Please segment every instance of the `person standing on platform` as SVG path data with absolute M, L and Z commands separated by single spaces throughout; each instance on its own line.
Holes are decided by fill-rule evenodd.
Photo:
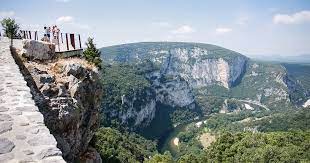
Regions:
M 50 27 L 46 27 L 45 25 L 44 30 L 44 36 L 43 40 L 49 42 L 50 42 Z
M 58 51 L 60 51 L 59 38 L 59 33 L 60 31 L 58 27 L 57 26 L 56 24 L 55 27 L 54 25 L 52 31 L 53 35 L 53 39 L 52 43 L 53 43 L 58 47 Z

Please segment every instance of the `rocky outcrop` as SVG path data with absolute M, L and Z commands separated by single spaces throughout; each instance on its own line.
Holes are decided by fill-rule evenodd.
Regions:
M 158 73 L 160 72 L 154 72 L 156 73 L 152 73 L 149 77 L 148 76 L 149 80 L 152 80 L 152 88 L 155 90 L 156 94 L 156 101 L 173 107 L 184 107 L 189 105 L 194 102 L 194 96 L 192 92 L 192 89 L 186 81 L 178 75 L 165 75 Z
M 208 58 L 208 49 L 198 48 L 189 49 L 183 48 L 176 48 L 178 49 L 173 49 L 168 52 L 168 56 L 166 60 L 165 59 L 161 71 L 167 74 L 179 74 L 182 78 L 186 80 L 189 85 L 194 88 L 208 86 L 208 85 L 217 84 L 221 85 L 227 88 L 230 88 L 236 82 L 238 78 L 242 77 L 246 67 L 247 58 L 243 56 L 238 56 L 232 57 L 228 60 L 221 57 Z
M 23 45 L 16 50 L 19 55 L 23 72 L 30 86 L 36 102 L 44 116 L 44 122 L 56 139 L 58 148 L 62 151 L 62 155 L 67 162 L 82 162 L 86 160 L 94 162 L 99 159 L 97 154 L 90 154 L 91 148 L 89 143 L 99 125 L 99 110 L 101 102 L 102 90 L 97 68 L 84 60 L 78 58 L 56 59 L 53 50 L 43 42 L 24 40 Z M 53 150 L 48 150 L 49 153 L 53 153 Z
M 151 121 L 154 118 L 156 109 L 155 107 L 156 105 L 155 94 L 154 90 L 150 89 L 145 89 L 145 90 L 134 92 L 130 95 L 122 95 L 121 100 L 122 100 L 120 108 L 115 109 L 111 109 L 107 108 L 102 110 L 109 118 L 113 118 L 117 117 L 120 121 L 120 122 L 129 126 L 132 128 L 147 126 Z
M 45 120 L 48 127 L 56 138 L 59 147 L 62 151 L 65 159 L 69 161 L 77 160 L 88 150 L 88 145 L 94 134 L 95 129 L 99 127 L 99 111 L 101 99 L 101 85 L 99 81 L 98 73 L 85 67 L 81 63 L 61 61 L 51 64 L 49 68 L 42 69 L 42 65 L 32 62 L 25 63 L 36 84 L 48 105 L 48 109 L 44 109 L 43 112 L 45 116 Z
M 49 60 L 55 58 L 56 54 L 55 53 L 55 45 L 47 42 L 24 39 L 22 42 L 22 55 L 30 59 L 35 60 Z

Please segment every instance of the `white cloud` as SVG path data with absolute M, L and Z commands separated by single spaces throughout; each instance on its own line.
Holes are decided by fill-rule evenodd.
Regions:
M 286 14 L 276 14 L 273 18 L 273 22 L 276 24 L 299 24 L 307 22 L 310 22 L 310 11 L 304 10 L 306 11 L 301 11 L 290 15 Z
M 189 34 L 195 32 L 195 31 L 191 26 L 187 25 L 184 25 L 172 31 L 171 32 L 171 33 L 176 34 Z
M 220 28 L 216 28 L 216 33 L 218 34 L 222 34 L 231 32 L 233 30 L 231 28 L 219 27 Z
M 0 11 L 0 17 L 4 18 L 8 17 L 12 17 L 16 14 L 15 13 L 14 11 Z
M 69 16 L 62 16 L 58 18 L 57 18 L 56 22 L 59 23 L 69 23 L 73 22 L 74 18 L 73 20 L 73 17 Z

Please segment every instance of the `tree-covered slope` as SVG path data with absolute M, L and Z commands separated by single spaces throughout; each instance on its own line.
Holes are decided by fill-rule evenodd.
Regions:
M 157 153 L 156 148 L 156 144 L 153 142 L 133 133 L 123 132 L 110 128 L 100 128 L 95 134 L 93 139 L 91 143 L 97 150 L 101 156 L 103 162 L 114 163 L 128 163 L 143 162 L 147 158 Z
M 300 104 L 307 99 L 306 94 L 300 94 L 300 82 L 296 82 L 296 79 L 289 76 L 286 67 L 280 64 L 253 61 L 238 53 L 215 45 L 196 43 L 164 42 L 144 42 L 106 47 L 101 49 L 101 55 L 104 63 L 103 70 L 103 82 L 106 96 L 102 110 L 107 118 L 106 124 L 121 126 L 134 130 L 140 130 L 155 131 L 160 133 L 148 133 L 148 135 L 160 135 L 173 126 L 198 117 L 202 117 L 211 113 L 225 113 L 245 110 L 254 111 L 259 111 L 278 110 L 290 108 L 294 108 L 296 104 Z M 165 125 L 156 126 L 158 122 Z M 159 118 L 158 115 L 167 115 Z
M 194 49 L 198 50 L 199 49 L 205 49 L 199 52 L 204 53 L 202 55 L 205 59 L 210 58 L 223 58 L 228 60 L 233 57 L 242 56 L 241 54 L 225 48 L 210 44 L 197 43 L 175 42 L 140 42 L 142 43 L 137 43 L 125 44 L 107 47 L 101 48 L 102 56 L 103 60 L 106 61 L 129 62 L 133 62 L 135 63 L 142 60 L 149 59 L 160 59 L 160 57 L 168 52 L 173 49 Z
M 147 154 L 138 152 L 137 155 L 142 156 L 144 160 L 149 156 L 148 162 L 224 162 L 235 161 L 240 162 L 263 161 L 282 161 L 287 159 L 293 161 L 309 160 L 309 156 L 303 152 L 309 143 L 309 121 L 305 121 L 309 115 L 309 109 L 298 109 L 309 97 L 308 92 L 307 67 L 303 66 L 254 61 L 238 53 L 215 45 L 194 43 L 160 42 L 147 42 L 112 46 L 101 49 L 101 55 L 104 63 L 102 67 L 102 81 L 104 92 L 104 97 L 102 103 L 102 126 L 117 128 L 122 132 L 126 131 L 138 133 L 147 138 L 159 141 L 165 138 L 167 132 L 171 131 L 175 126 L 197 120 L 204 119 L 202 127 L 198 128 L 193 124 L 185 131 L 178 134 L 179 140 L 179 153 L 173 157 L 168 153 L 153 155 L 153 152 Z M 201 135 L 206 133 L 214 134 L 218 140 L 205 150 L 200 141 Z M 224 142 L 226 132 L 230 132 L 231 141 Z M 136 142 L 139 148 L 146 149 L 142 144 L 145 140 Z M 106 144 L 102 144 L 102 153 L 104 154 Z M 282 139 L 289 144 L 281 145 Z M 114 155 L 125 149 L 115 146 L 120 149 Z M 296 141 L 290 138 L 299 137 Z M 128 157 L 119 156 L 123 159 L 128 159 Z M 103 133 L 100 139 L 106 137 Z M 247 153 L 240 153 L 240 149 Z M 275 154 L 269 157 L 270 152 Z M 255 151 L 260 151 L 256 156 Z M 133 147 L 131 151 L 137 151 Z M 135 160 L 139 158 L 129 158 Z

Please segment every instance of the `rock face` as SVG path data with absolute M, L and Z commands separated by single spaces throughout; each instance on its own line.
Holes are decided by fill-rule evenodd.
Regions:
M 139 93 L 135 93 L 132 97 L 124 96 L 123 95 L 122 104 L 125 105 L 129 106 L 129 108 L 125 110 L 120 113 L 117 113 L 120 117 L 123 123 L 128 121 L 131 120 L 131 126 L 144 126 L 143 123 L 146 124 L 150 123 L 153 118 L 154 118 L 155 114 L 155 108 L 156 102 L 154 98 L 154 94 L 155 93 L 150 90 L 146 90 L 145 92 Z M 145 97 L 143 98 L 140 97 Z
M 151 89 L 146 89 L 142 91 L 137 91 L 130 95 L 122 95 L 121 99 L 121 103 L 119 107 L 114 107 L 109 104 L 105 104 L 105 102 L 104 101 L 102 107 L 105 108 L 101 110 L 106 117 L 109 118 L 115 118 L 119 120 L 119 122 L 125 124 L 131 128 L 140 127 L 146 125 L 151 122 L 155 115 L 156 108 L 155 91 Z M 107 119 L 102 119 L 105 120 Z
M 192 88 L 203 87 L 209 85 L 218 84 L 228 88 L 232 87 L 237 80 L 241 78 L 246 68 L 246 64 L 249 59 L 239 53 L 213 45 L 208 44 L 192 43 L 157 42 L 153 43 L 145 43 L 129 44 L 104 48 L 102 50 L 104 60 L 108 60 L 110 62 L 133 63 L 139 63 L 145 60 L 148 60 L 158 67 L 160 75 L 171 75 L 176 76 L 178 75 L 186 81 Z M 117 55 L 110 55 L 111 52 L 117 51 Z
M 132 107 L 122 112 L 112 112 L 111 115 L 118 115 L 122 120 L 122 122 L 130 122 L 132 117 L 136 117 L 135 126 L 142 125 L 147 125 L 154 117 L 156 105 L 159 103 L 173 107 L 184 108 L 194 108 L 195 98 L 194 90 L 212 85 L 219 85 L 229 89 L 235 85 L 242 78 L 245 71 L 248 58 L 238 53 L 217 46 L 205 44 L 185 43 L 137 43 L 111 47 L 102 49 L 103 56 L 103 60 L 107 61 L 110 63 L 122 63 L 143 64 L 146 60 L 148 65 L 152 65 L 153 69 L 149 70 L 145 75 L 151 85 L 149 89 L 156 93 L 149 96 L 143 106 L 138 106 L 144 109 L 135 110 L 136 107 Z M 145 99 L 145 96 L 137 96 L 132 98 L 123 97 L 128 105 L 134 104 L 137 99 L 141 98 Z
M 197 105 L 204 115 L 213 112 L 222 112 L 224 113 L 248 109 L 252 110 L 261 109 L 269 110 L 287 107 L 293 107 L 291 103 L 302 105 L 308 99 L 300 98 L 300 94 L 304 92 L 296 80 L 291 80 L 286 69 L 282 65 L 265 63 L 252 61 L 246 57 L 238 53 L 215 45 L 195 43 L 165 42 L 144 42 L 107 47 L 101 49 L 103 60 L 113 64 L 125 63 L 134 65 L 143 69 L 148 69 L 143 73 L 151 85 L 149 89 L 153 90 L 155 93 L 148 101 L 155 101 L 155 108 L 162 105 L 180 109 L 193 109 Z M 129 122 L 131 117 L 136 117 L 141 115 L 132 108 L 122 112 L 121 116 L 123 122 Z M 143 110 L 143 118 L 150 122 L 154 115 L 154 107 L 148 107 L 148 110 Z M 130 97 L 126 102 L 129 103 L 135 103 Z M 138 96 L 133 99 L 138 99 Z M 113 113 L 114 115 L 119 113 Z
M 22 43 L 23 49 L 21 53 L 26 57 L 35 60 L 49 60 L 55 58 L 56 54 L 55 53 L 55 45 L 47 42 L 31 40 L 26 39 L 22 41 Z
M 180 77 L 184 78 L 189 85 L 194 88 L 208 86 L 206 85 L 218 84 L 223 86 L 227 88 L 231 87 L 236 80 L 241 77 L 242 74 L 245 70 L 245 65 L 248 59 L 243 56 L 235 56 L 228 60 L 221 57 L 213 58 L 203 58 L 209 54 L 208 49 L 195 47 L 191 49 L 182 48 L 172 49 L 167 53 L 168 57 L 164 62 L 161 71 L 167 74 L 180 75 Z
M 57 140 L 58 146 L 61 150 L 66 161 L 71 162 L 78 161 L 89 148 L 89 143 L 93 136 L 95 131 L 99 126 L 99 111 L 102 94 L 102 90 L 97 70 L 86 65 L 84 60 L 78 59 L 69 61 L 63 60 L 54 62 L 47 64 L 43 64 L 28 61 L 25 64 L 32 77 L 38 91 L 36 98 L 36 101 L 40 103 L 46 124 Z M 53 154 L 58 152 L 53 149 L 45 151 Z
M 61 149 L 64 159 L 69 162 L 77 162 L 89 148 L 89 143 L 93 136 L 95 131 L 99 126 L 99 111 L 102 95 L 102 89 L 97 68 L 84 60 L 78 58 L 56 59 L 55 46 L 52 44 L 40 41 L 30 40 L 24 40 L 21 42 L 14 42 L 17 55 L 27 59 L 20 60 L 22 66 L 22 70 L 34 96 L 34 100 L 39 107 L 44 116 L 44 120 L 46 125 L 57 141 L 57 147 Z M 59 152 L 54 149 L 46 149 L 39 157 L 46 155 L 57 155 Z M 41 140 L 42 144 L 48 139 L 34 137 L 34 139 L 28 142 L 35 146 L 37 142 L 35 139 Z M 35 122 L 37 117 L 28 117 Z M 95 161 L 97 158 L 93 158 Z

